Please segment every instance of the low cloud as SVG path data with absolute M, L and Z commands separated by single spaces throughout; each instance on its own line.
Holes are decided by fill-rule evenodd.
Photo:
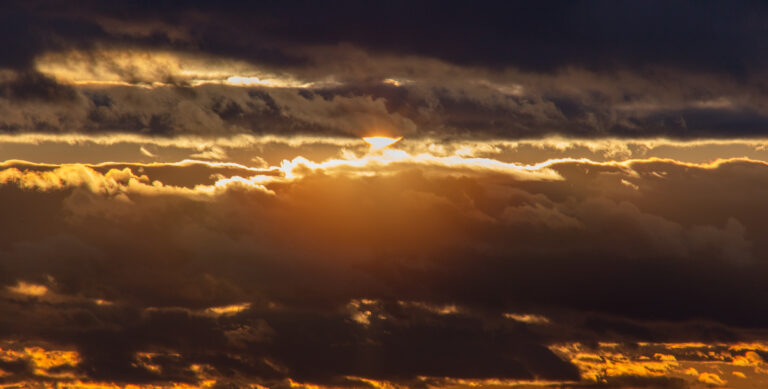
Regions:
M 172 186 L 157 180 L 169 166 L 5 166 L 2 190 L 5 235 L 0 241 L 5 290 L 0 331 L 33 344 L 52 344 L 76 350 L 81 359 L 72 366 L 77 376 L 117 382 L 196 382 L 204 377 L 192 367 L 202 365 L 221 381 L 227 376 L 273 385 L 285 379 L 329 385 L 345 383 L 352 377 L 416 384 L 417 377 L 571 381 L 583 379 L 583 370 L 550 351 L 551 344 L 566 342 L 672 342 L 753 340 L 748 329 L 762 326 L 761 308 L 738 302 L 759 300 L 763 227 L 760 204 L 736 199 L 757 197 L 756 171 L 766 170 L 765 164 L 738 160 L 711 166 L 649 160 L 614 165 L 582 162 L 556 162 L 548 165 L 563 178 L 530 180 L 484 169 L 469 169 L 463 175 L 444 174 L 430 165 L 378 165 L 376 177 L 363 174 L 366 165 L 353 165 L 335 172 L 321 168 L 294 171 L 292 178 L 277 175 L 254 184 Z M 702 197 L 699 187 L 724 188 L 716 195 Z M 710 210 L 707 199 L 721 203 L 732 197 L 729 206 Z M 191 164 L 171 167 L 180 171 L 215 167 Z M 159 355 L 139 364 L 139 352 Z M 630 178 L 640 187 L 636 190 L 620 182 Z

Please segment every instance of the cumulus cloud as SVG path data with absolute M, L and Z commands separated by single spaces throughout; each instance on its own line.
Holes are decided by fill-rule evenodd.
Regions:
M 760 204 L 733 200 L 727 208 L 709 213 L 697 186 L 714 187 L 727 176 L 730 183 L 713 201 L 759 190 L 753 178 L 766 168 L 762 163 L 739 161 L 703 166 L 651 160 L 616 165 L 581 162 L 556 162 L 548 166 L 562 177 L 529 179 L 476 167 L 460 175 L 442 174 L 429 164 L 377 165 L 377 175 L 360 174 L 371 166 L 354 164 L 334 173 L 318 168 L 268 176 L 252 191 L 250 183 L 169 185 L 159 182 L 165 169 L 204 170 L 186 180 L 207 179 L 205 169 L 219 169 L 219 175 L 235 174 L 228 166 L 142 164 L 105 166 L 5 165 L 2 191 L 5 235 L 0 242 L 6 295 L 0 329 L 31 344 L 38 342 L 76 350 L 80 359 L 71 365 L 77 377 L 118 382 L 199 382 L 205 375 L 192 367 L 205 365 L 209 376 L 247 379 L 272 386 L 288 378 L 301 382 L 352 385 L 353 377 L 413 384 L 421 377 L 452 377 L 456 379 L 581 380 L 585 371 L 552 351 L 550 345 L 570 341 L 667 342 L 754 339 L 746 327 L 761 326 L 763 309 L 742 303 L 759 290 L 762 260 Z M 621 181 L 629 177 L 640 189 L 627 188 Z M 759 361 L 747 353 L 733 361 Z M 156 355 L 143 363 L 140 352 Z M 686 207 L 701 207 L 702 213 L 686 211 Z

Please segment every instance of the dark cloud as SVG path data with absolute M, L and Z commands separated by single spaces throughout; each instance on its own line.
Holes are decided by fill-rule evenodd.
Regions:
M 686 2 L 558 2 L 554 4 L 492 2 L 478 5 L 398 2 L 379 5 L 338 2 L 330 4 L 306 2 L 299 5 L 192 2 L 145 3 L 129 2 L 108 6 L 97 2 L 74 5 L 40 1 L 4 5 L 4 63 L 0 66 L 19 73 L 2 84 L 2 103 L 28 102 L 14 108 L 16 115 L 4 115 L 4 131 L 70 132 L 113 131 L 170 136 L 180 133 L 227 132 L 282 134 L 303 133 L 358 136 L 376 126 L 389 133 L 473 137 L 530 138 L 555 134 L 582 137 L 657 137 L 690 138 L 764 135 L 766 116 L 762 32 L 763 4 L 745 1 L 735 5 Z M 288 89 L 250 88 L 248 101 L 235 97 L 243 92 L 221 89 L 214 92 L 190 86 L 188 76 L 161 64 L 155 70 L 142 69 L 142 62 L 168 52 L 181 56 L 180 63 L 205 59 L 207 67 L 236 59 L 275 76 L 295 79 Z M 55 73 L 40 75 L 40 61 L 55 53 L 61 66 L 82 65 L 73 72 L 108 72 L 124 82 L 138 86 L 164 84 L 177 93 L 171 96 L 165 91 L 135 91 L 132 99 L 163 100 L 141 108 L 121 90 L 58 85 L 65 79 L 54 80 Z M 114 53 L 147 53 L 126 63 Z M 77 108 L 67 105 L 80 98 Z
M 94 18 L 106 17 L 124 24 L 161 23 L 151 36 L 168 34 L 172 27 L 183 30 L 187 36 L 187 42 L 203 51 L 267 62 L 301 65 L 301 61 L 289 61 L 279 49 L 296 45 L 332 45 L 348 42 L 370 51 L 434 57 L 460 64 L 501 67 L 512 66 L 535 71 L 547 71 L 565 66 L 583 66 L 594 69 L 612 69 L 616 66 L 640 67 L 659 64 L 739 75 L 763 67 L 766 58 L 760 54 L 764 48 L 760 37 L 765 31 L 761 21 L 766 11 L 760 2 L 742 2 L 736 5 L 690 2 L 644 2 L 640 4 L 627 1 L 527 3 L 492 2 L 471 5 L 455 2 L 391 2 L 386 4 L 363 4 L 347 1 L 329 3 L 305 2 L 298 4 L 244 4 L 240 2 L 205 2 L 191 1 L 158 3 L 128 2 L 118 6 L 93 3 L 69 7 L 74 13 Z M 38 5 L 37 10 L 53 12 L 59 8 Z
M 24 71 L 32 70 L 34 58 L 47 50 L 60 50 L 70 48 L 85 48 L 90 46 L 94 39 L 105 36 L 103 30 L 96 24 L 85 19 L 77 18 L 67 13 L 40 13 L 40 7 L 32 2 L 4 2 L 0 9 L 0 61 L 0 67 Z M 49 5 L 55 7 L 54 3 Z
M 679 98 L 668 96 L 670 106 L 644 110 L 626 109 L 613 98 L 555 97 L 533 91 L 528 96 L 510 96 L 478 86 L 453 86 L 449 88 L 425 85 L 404 86 L 366 85 L 315 89 L 269 88 L 208 85 L 183 90 L 170 86 L 147 89 L 126 86 L 85 89 L 62 85 L 38 73 L 17 77 L 0 85 L 0 111 L 5 112 L 0 124 L 6 132 L 97 133 L 129 133 L 164 136 L 189 135 L 223 136 L 240 134 L 317 135 L 358 137 L 378 133 L 418 138 L 427 136 L 469 138 L 526 139 L 558 135 L 592 138 L 610 137 L 631 138 L 665 137 L 686 139 L 699 138 L 758 137 L 763 135 L 767 118 L 758 106 L 712 107 L 680 106 Z
M 35 72 L 23 73 L 13 80 L 0 84 L 0 96 L 7 100 L 15 102 L 32 100 L 37 102 L 68 103 L 74 102 L 78 97 L 77 91 L 72 87 L 59 84 L 54 80 L 39 73 Z
M 764 177 L 765 164 L 737 161 L 712 168 L 683 166 L 670 162 L 639 162 L 627 167 L 565 162 L 554 166 L 565 181 L 518 181 L 488 173 L 455 178 L 424 174 L 409 168 L 378 177 L 310 175 L 294 181 L 267 185 L 275 194 L 235 187 L 215 195 L 194 195 L 195 191 L 131 182 L 129 172 L 100 174 L 77 166 L 47 172 L 67 179 L 23 190 L 15 185 L 38 182 L 31 176 L 6 184 L 1 192 L 6 233 L 0 241 L 4 290 L 0 331 L 31 341 L 44 341 L 76 348 L 84 359 L 75 367 L 93 379 L 133 382 L 195 381 L 190 364 L 203 364 L 225 376 L 269 382 L 289 378 L 332 385 L 353 376 L 407 382 L 418 376 L 575 380 L 578 371 L 545 347 L 556 342 L 732 342 L 754 338 L 748 330 L 766 328 L 764 276 L 763 205 L 737 198 L 761 198 L 754 176 Z M 507 312 L 535 313 L 548 317 L 551 324 L 528 324 L 502 317 Z M 158 372 L 136 362 L 142 352 L 156 353 L 149 364 L 162 366 Z M 47 293 L 23 292 L 21 282 L 46 286 Z M 251 305 L 219 314 L 209 308 L 245 303 Z M 146 168 L 144 174 L 163 175 L 163 168 Z M 699 186 L 719 192 L 701 197 Z M 708 208 L 707 198 L 727 206 Z M 623 184 L 630 179 L 639 189 Z

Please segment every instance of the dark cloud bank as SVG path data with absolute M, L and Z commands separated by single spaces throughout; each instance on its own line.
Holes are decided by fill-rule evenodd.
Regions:
M 243 4 L 239 2 L 140 2 L 65 4 L 56 1 L 8 2 L 3 5 L 0 65 L 15 75 L 0 85 L 0 107 L 8 105 L 20 115 L 5 115 L 0 124 L 3 131 L 86 132 L 139 132 L 160 135 L 195 132 L 322 133 L 358 136 L 374 128 L 398 134 L 517 138 L 558 134 L 583 137 L 762 137 L 768 122 L 765 104 L 765 6 L 759 2 L 720 3 L 716 2 L 491 2 L 475 5 L 439 2 L 362 4 L 356 2 Z M 199 91 L 170 76 L 159 81 L 180 85 L 153 92 L 60 85 L 48 75 L 40 75 L 35 64 L 45 53 L 87 52 L 99 49 L 172 51 L 210 58 L 241 60 L 263 69 L 315 84 L 300 88 L 227 88 Z M 149 101 L 165 95 L 155 111 L 136 107 L 136 99 Z M 123 69 L 122 78 L 132 84 L 146 81 L 141 74 Z M 393 77 L 401 82 L 398 86 L 382 82 Z M 195 115 L 214 120 L 194 122 Z
M 417 385 L 416 376 L 578 380 L 578 370 L 545 347 L 561 342 L 735 342 L 762 338 L 766 324 L 764 217 L 765 164 L 734 161 L 715 168 L 688 167 L 669 162 L 637 162 L 629 168 L 565 162 L 553 167 L 567 179 L 560 181 L 519 181 L 489 173 L 451 177 L 406 167 L 375 177 L 331 177 L 318 172 L 292 182 L 269 184 L 275 194 L 235 186 L 212 197 L 129 183 L 127 172 L 113 177 L 121 186 L 100 190 L 78 184 L 72 177 L 94 175 L 86 183 L 98 182 L 99 175 L 79 166 L 68 172 L 38 168 L 69 179 L 44 191 L 32 189 L 33 176 L 0 187 L 3 235 L 0 244 L 4 297 L 0 302 L 0 333 L 4 338 L 76 348 L 84 359 L 71 369 L 94 379 L 122 382 L 195 381 L 189 364 L 204 364 L 226 382 L 259 382 L 276 387 L 285 378 L 321 384 L 361 385 L 353 376 Z M 37 297 L 14 292 L 20 281 L 48 287 L 48 292 Z M 505 313 L 536 314 L 549 318 L 550 323 L 526 323 L 503 317 Z M 151 361 L 162 368 L 156 372 L 136 363 L 138 352 L 158 353 Z M 248 309 L 216 315 L 208 308 L 249 303 Z

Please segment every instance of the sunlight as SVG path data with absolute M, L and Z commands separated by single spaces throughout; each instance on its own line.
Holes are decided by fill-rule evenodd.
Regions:
M 401 140 L 403 137 L 393 138 L 386 137 L 380 136 L 373 137 L 364 137 L 363 140 L 369 144 L 372 151 L 380 150 L 385 148 Z

